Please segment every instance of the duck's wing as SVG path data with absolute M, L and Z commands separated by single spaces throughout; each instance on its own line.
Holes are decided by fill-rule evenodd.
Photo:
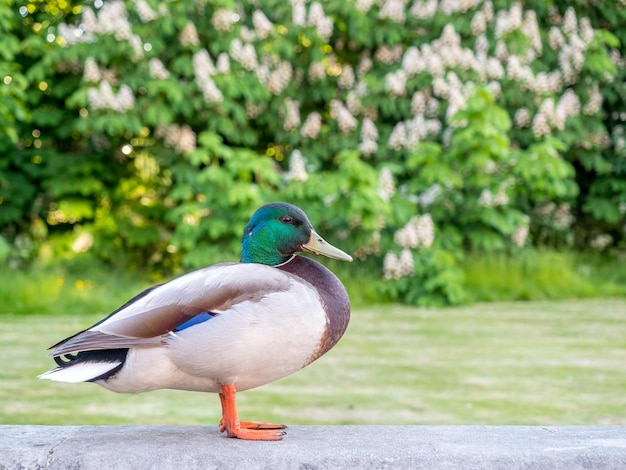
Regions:
M 52 356 L 59 356 L 73 352 L 80 351 L 159 346 L 163 341 L 163 336 L 197 315 L 206 312 L 216 312 L 227 314 L 230 307 L 245 301 L 257 301 L 272 293 L 287 290 L 292 279 L 290 275 L 270 266 L 250 263 L 223 263 L 189 273 L 164 284 L 145 290 L 101 321 L 93 326 L 64 340 L 53 346 Z

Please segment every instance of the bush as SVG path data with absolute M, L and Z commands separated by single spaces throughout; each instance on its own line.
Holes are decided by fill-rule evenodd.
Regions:
M 402 1 L 314 2 L 172 2 L 118 1 L 75 4 L 36 1 L 19 7 L 10 1 L 0 6 L 0 20 L 10 33 L 0 40 L 8 66 L 0 111 L 0 205 L 0 234 L 13 243 L 26 236 L 34 247 L 47 246 L 59 256 L 84 252 L 118 266 L 176 271 L 237 257 L 241 228 L 257 205 L 282 198 L 303 206 L 328 239 L 355 253 L 359 259 L 374 258 L 379 266 L 383 292 L 392 299 L 421 304 L 459 303 L 467 299 L 460 267 L 465 250 L 512 251 L 531 243 L 567 247 L 617 248 L 623 240 L 622 221 L 626 206 L 626 187 L 620 181 L 624 137 L 621 115 L 624 93 L 621 45 L 612 31 L 622 34 L 623 13 L 618 6 L 547 6 L 543 3 Z

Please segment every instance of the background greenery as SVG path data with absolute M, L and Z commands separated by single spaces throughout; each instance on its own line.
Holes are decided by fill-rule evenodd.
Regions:
M 357 256 L 349 277 L 368 276 L 366 297 L 425 305 L 458 304 L 476 299 L 470 275 L 474 259 L 529 258 L 528 248 L 598 251 L 613 260 L 623 256 L 626 203 L 623 58 L 626 13 L 619 3 L 413 0 L 214 2 L 141 0 L 96 2 L 1 0 L 0 13 L 0 262 L 11 269 L 21 269 L 34 261 L 97 269 L 100 265 L 162 276 L 237 257 L 241 230 L 251 213 L 265 201 L 286 200 L 302 206 L 325 238 Z

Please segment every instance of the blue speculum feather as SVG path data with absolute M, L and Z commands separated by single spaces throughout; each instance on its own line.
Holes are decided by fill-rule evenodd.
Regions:
M 207 321 L 214 317 L 217 314 L 214 312 L 204 312 L 194 316 L 194 317 L 178 326 L 174 331 L 180 331 L 190 327 Z

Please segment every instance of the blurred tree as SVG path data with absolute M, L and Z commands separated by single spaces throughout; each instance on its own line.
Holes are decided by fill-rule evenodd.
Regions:
M 623 113 L 623 11 L 619 5 L 566 4 L 446 0 L 268 1 L 258 5 L 232 1 L 209 2 L 144 0 L 73 3 L 67 1 L 18 3 L 5 0 L 0 7 L 0 24 L 8 32 L 0 41 L 4 82 L 0 91 L 0 235 L 22 248 L 18 259 L 36 255 L 37 243 L 60 256 L 83 252 L 120 266 L 187 269 L 238 256 L 241 227 L 258 204 L 283 198 L 302 205 L 329 237 L 378 268 L 384 290 L 391 298 L 416 303 L 460 303 L 465 298 L 458 263 L 466 249 L 513 250 L 532 243 L 603 248 L 624 244 L 623 221 L 626 208 Z

